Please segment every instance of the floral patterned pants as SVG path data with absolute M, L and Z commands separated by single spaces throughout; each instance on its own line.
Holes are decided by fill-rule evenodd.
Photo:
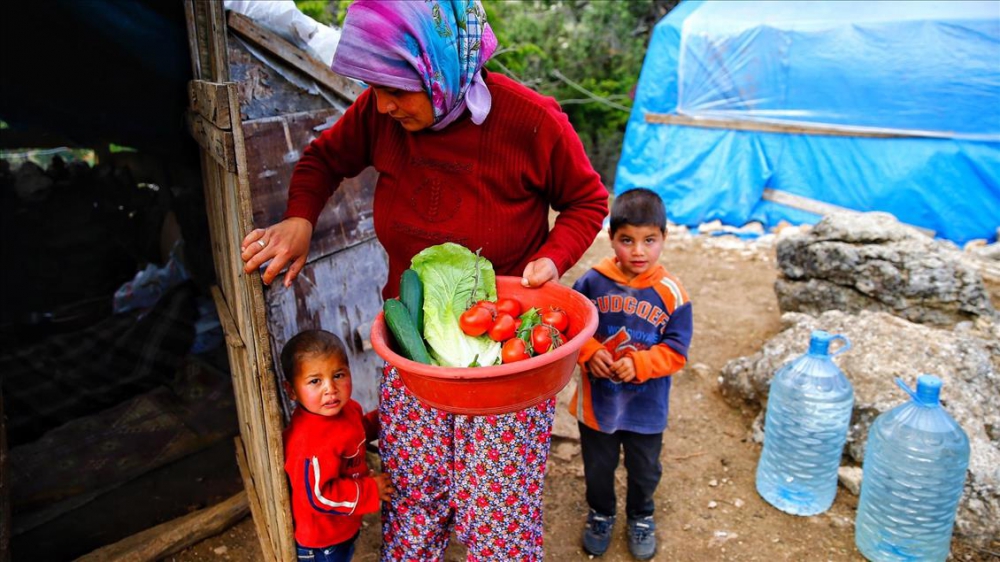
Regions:
M 381 556 L 382 561 L 442 561 L 453 526 L 459 539 L 468 548 L 468 561 L 513 560 L 542 561 L 543 531 L 542 503 L 545 469 L 555 410 L 555 398 L 511 414 L 480 416 L 454 415 L 423 405 L 404 385 L 395 368 L 385 365 L 380 390 L 380 449 L 384 470 L 389 473 L 396 492 L 391 502 L 383 504 L 383 540 Z

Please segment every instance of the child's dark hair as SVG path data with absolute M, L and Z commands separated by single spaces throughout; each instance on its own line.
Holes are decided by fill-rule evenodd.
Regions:
M 284 377 L 289 383 L 293 382 L 296 364 L 305 356 L 314 354 L 321 355 L 336 355 L 346 360 L 348 355 L 343 341 L 336 335 L 324 330 L 311 329 L 302 331 L 290 339 L 283 347 L 280 357 L 280 362 Z
M 627 191 L 615 197 L 611 208 L 609 233 L 612 237 L 616 231 L 623 226 L 655 226 L 665 233 L 666 229 L 666 211 L 662 200 L 658 194 L 646 188 L 636 188 Z

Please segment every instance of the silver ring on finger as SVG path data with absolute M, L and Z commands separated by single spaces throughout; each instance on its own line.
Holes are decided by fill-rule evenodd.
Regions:
M 267 244 L 263 239 L 260 239 L 256 241 L 260 246 L 261 248 L 265 248 Z

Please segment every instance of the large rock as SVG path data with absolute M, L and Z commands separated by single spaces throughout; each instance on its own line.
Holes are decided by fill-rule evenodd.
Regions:
M 893 381 L 900 376 L 912 388 L 919 373 L 935 374 L 943 379 L 942 404 L 969 435 L 971 449 L 969 473 L 957 518 L 957 533 L 982 546 L 1000 534 L 1000 325 L 984 318 L 974 323 L 966 322 L 951 330 L 916 324 L 886 313 L 863 311 L 856 315 L 830 310 L 817 317 L 789 312 L 782 316 L 784 330 L 766 343 L 758 354 L 729 361 L 722 371 L 721 392 L 731 404 L 761 407 L 761 414 L 753 425 L 760 427 L 771 378 L 778 368 L 806 351 L 811 331 L 817 329 L 847 336 L 853 344 L 852 349 L 836 357 L 835 361 L 851 381 L 855 391 L 855 405 L 845 454 L 856 464 L 862 464 L 868 429 L 876 416 L 904 402 L 908 397 Z
M 781 275 L 775 285 L 780 310 L 818 314 L 827 310 L 857 311 L 866 310 L 882 310 L 915 322 L 940 326 L 948 326 L 982 316 L 995 318 L 996 314 L 977 267 L 952 243 L 932 239 L 913 228 L 898 222 L 890 213 L 841 214 L 828 215 L 810 231 L 780 240 L 777 245 L 777 258 Z

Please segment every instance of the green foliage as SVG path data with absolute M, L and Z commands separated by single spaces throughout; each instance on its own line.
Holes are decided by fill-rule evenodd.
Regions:
M 332 2 L 328 0 L 295 0 L 295 4 L 301 12 L 319 22 L 328 25 L 334 24 L 334 20 L 333 13 L 327 8 L 331 4 L 336 4 L 336 2 Z
M 612 182 L 631 105 L 631 95 L 637 81 L 653 25 L 676 4 L 677 0 L 535 0 L 531 1 L 483 0 L 489 20 L 501 47 L 487 66 L 489 70 L 503 73 L 560 102 L 581 138 L 595 167 L 609 186 Z
M 342 27 L 344 19 L 346 15 L 347 7 L 355 0 L 294 0 L 297 7 L 303 13 L 324 24 Z

